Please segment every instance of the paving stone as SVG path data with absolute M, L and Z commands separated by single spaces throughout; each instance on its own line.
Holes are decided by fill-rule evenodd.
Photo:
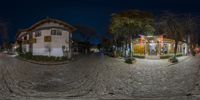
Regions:
M 37 100 L 38 96 L 45 100 L 50 100 L 44 98 L 54 98 L 52 100 L 56 100 L 55 98 L 58 98 L 58 100 L 62 100 L 64 98 L 75 98 L 79 99 L 84 98 L 91 98 L 95 99 L 102 98 L 130 98 L 138 100 L 150 100 L 153 98 L 152 100 L 188 100 L 187 93 L 194 93 L 195 95 L 199 95 L 200 91 L 200 86 L 195 84 L 200 84 L 199 78 L 200 74 L 199 70 L 200 66 L 200 56 L 194 57 L 185 56 L 178 58 L 180 62 L 176 64 L 172 64 L 165 60 L 136 59 L 136 63 L 132 64 L 132 65 L 124 63 L 124 61 L 120 59 L 116 58 L 112 58 L 105 56 L 103 57 L 95 54 L 83 57 L 77 61 L 62 65 L 56 65 L 52 66 L 32 64 L 32 63 L 22 61 L 15 58 L 0 54 L 0 96 L 19 96 L 25 100 L 23 97 L 30 97 L 30 100 Z M 198 96 L 189 99 L 194 100 L 199 97 Z M 170 99 L 167 97 L 172 97 Z

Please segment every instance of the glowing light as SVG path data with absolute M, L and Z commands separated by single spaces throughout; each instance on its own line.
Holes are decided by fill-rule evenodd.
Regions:
M 140 35 L 140 44 L 142 47 L 143 44 L 144 36 Z
M 146 36 L 149 37 L 154 37 L 152 36 Z
M 162 48 L 163 46 L 163 42 L 164 38 L 163 40 L 163 35 L 160 36 L 160 42 Z

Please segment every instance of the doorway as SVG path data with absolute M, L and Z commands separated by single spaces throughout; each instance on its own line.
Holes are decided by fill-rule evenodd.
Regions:
M 157 44 L 155 43 L 149 43 L 149 55 L 157 55 L 157 48 L 156 50 Z

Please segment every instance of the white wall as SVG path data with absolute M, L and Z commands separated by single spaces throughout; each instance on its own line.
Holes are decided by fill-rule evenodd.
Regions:
M 52 48 L 49 53 L 49 50 L 48 52 L 47 48 L 33 48 L 33 55 L 40 55 L 45 56 L 49 56 L 62 57 L 63 55 L 63 53 L 62 48 Z
M 67 29 L 62 25 L 56 23 L 50 22 L 49 23 L 45 23 L 35 29 L 35 30 L 37 30 L 32 32 L 33 38 L 37 39 L 36 40 L 36 43 L 33 43 L 32 48 L 33 48 L 32 53 L 34 55 L 52 56 L 56 56 L 61 57 L 59 56 L 64 56 L 63 50 L 62 46 L 63 47 L 64 46 L 67 48 L 64 51 L 67 52 L 69 59 L 71 56 L 71 51 L 69 46 L 70 38 L 70 34 L 72 34 L 68 31 L 62 29 Z M 53 29 L 57 29 L 62 31 L 62 35 L 51 35 L 51 30 Z M 51 42 L 44 42 L 44 37 L 47 36 L 51 36 Z M 30 51 L 29 48 L 29 44 L 26 44 L 22 46 L 27 50 L 24 51 L 28 52 Z M 35 37 L 35 32 L 37 31 L 41 31 L 41 36 L 39 37 Z M 20 35 L 20 36 L 26 34 L 26 32 L 22 32 Z M 51 29 L 48 27 L 61 27 L 59 28 L 51 28 Z M 50 49 L 50 50 L 48 49 L 49 47 Z M 29 38 L 28 36 L 27 38 Z
M 60 30 L 62 31 L 62 36 L 58 35 L 51 35 L 51 29 L 44 29 L 46 30 L 41 30 L 41 35 L 40 37 L 34 37 L 34 35 L 32 36 L 35 38 L 36 38 L 36 43 L 33 44 L 33 55 L 37 55 L 52 56 L 64 56 L 62 47 L 65 46 L 67 48 L 69 48 L 69 32 L 64 30 Z M 51 42 L 44 42 L 44 37 L 47 36 L 51 36 L 51 40 L 52 38 Z M 49 47 L 50 49 L 49 51 L 48 49 Z M 69 50 L 70 49 L 66 50 L 69 51 Z M 34 34 L 36 33 L 32 33 Z M 50 51 L 50 54 L 49 52 Z
M 29 52 L 29 45 L 27 44 L 23 45 L 22 46 L 22 51 L 25 52 Z

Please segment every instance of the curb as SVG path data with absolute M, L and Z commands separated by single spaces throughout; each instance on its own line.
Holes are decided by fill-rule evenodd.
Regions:
M 167 67 L 170 66 L 178 64 L 185 61 L 186 60 L 190 58 L 189 55 L 188 57 L 182 60 L 175 63 L 173 63 L 169 62 L 172 64 L 167 65 Z
M 17 56 L 14 58 L 18 58 L 17 59 L 31 63 L 41 65 L 62 65 L 70 63 L 76 61 L 76 60 L 72 58 L 72 60 L 68 60 L 63 62 L 59 62 L 55 63 L 47 62 L 44 63 L 31 60 L 27 60 L 21 57 Z

